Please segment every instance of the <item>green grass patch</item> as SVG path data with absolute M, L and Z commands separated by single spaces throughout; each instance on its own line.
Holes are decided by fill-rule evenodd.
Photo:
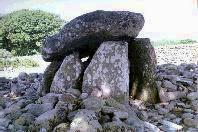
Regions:
M 190 44 L 193 44 L 198 43 L 196 40 L 189 39 L 186 39 L 182 40 L 165 40 L 151 41 L 152 45 L 155 46 L 160 46 L 175 45 Z
M 16 58 L 4 59 L 0 58 L 0 69 L 1 71 L 7 68 L 13 68 L 26 67 L 24 68 L 38 67 L 39 65 L 36 61 L 28 59 L 22 59 Z

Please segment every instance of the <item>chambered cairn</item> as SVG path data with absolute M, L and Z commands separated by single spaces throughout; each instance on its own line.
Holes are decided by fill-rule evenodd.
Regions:
M 157 89 L 154 78 L 155 78 L 154 72 L 156 65 L 156 59 L 155 52 L 148 38 L 136 38 L 143 27 L 145 22 L 144 18 L 141 14 L 125 11 L 102 11 L 100 10 L 85 14 L 74 19 L 69 22 L 56 34 L 45 39 L 42 45 L 42 56 L 44 60 L 51 63 L 45 70 L 42 86 L 42 96 L 50 96 L 55 95 L 58 99 L 55 108 L 48 113 L 48 118 L 53 118 L 54 120 L 50 122 L 45 120 L 45 115 L 42 117 L 38 117 L 35 122 L 41 128 L 45 128 L 49 131 L 58 124 L 66 122 L 65 126 L 58 126 L 54 129 L 63 129 L 70 132 L 75 132 L 114 131 L 143 131 L 142 121 L 138 118 L 132 107 L 129 104 L 129 100 L 137 99 L 149 103 L 157 103 L 159 100 Z M 82 58 L 88 58 L 86 60 Z

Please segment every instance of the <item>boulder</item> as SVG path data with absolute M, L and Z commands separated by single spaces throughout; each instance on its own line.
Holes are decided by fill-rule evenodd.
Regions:
M 44 104 L 30 104 L 25 107 L 25 108 L 29 114 L 30 113 L 33 114 L 35 116 L 39 116 L 44 113 L 48 111 L 53 109 L 53 103 L 46 103 Z
M 82 90 L 83 93 L 87 93 L 90 95 L 105 98 L 111 97 L 115 99 L 119 102 L 124 103 L 128 102 L 129 94 L 129 72 L 128 51 L 128 43 L 121 41 L 106 41 L 108 42 L 103 42 L 93 57 L 90 64 L 89 65 L 86 69 L 84 73 L 83 81 Z
M 43 79 L 41 84 L 42 94 L 45 94 L 50 92 L 50 88 L 54 77 L 55 75 L 55 74 L 59 68 L 62 62 L 63 61 L 55 61 L 51 62 L 45 70 L 44 72 Z
M 69 124 L 67 123 L 62 123 L 58 125 L 53 129 L 53 132 L 68 132 L 69 126 Z
M 59 124 L 65 119 L 66 115 L 67 114 L 63 112 L 65 111 L 60 111 L 56 109 L 52 109 L 52 110 L 46 112 L 40 115 L 39 117 L 35 118 L 35 122 L 34 122 L 37 127 L 37 129 L 44 127 L 47 131 L 51 131 L 53 127 L 54 127 Z
M 80 55 L 84 56 L 88 56 L 95 51 L 102 42 L 112 40 L 116 40 L 124 36 L 128 36 L 133 38 L 137 37 L 139 33 L 143 27 L 144 23 L 144 19 L 143 15 L 139 13 L 135 13 L 127 11 L 105 11 L 100 10 L 92 12 L 91 12 L 78 17 L 72 20 L 65 25 L 59 33 L 45 39 L 42 44 L 42 55 L 44 60 L 47 61 L 51 61 L 58 60 L 62 58 L 67 55 L 71 54 L 74 50 L 80 52 Z
M 108 132 L 132 132 L 136 130 L 135 128 L 128 125 L 120 121 L 112 121 L 114 122 L 109 122 L 104 124 L 103 127 L 103 131 Z
M 81 60 L 80 61 L 78 53 L 75 53 L 68 56 L 66 56 L 57 72 L 56 73 L 52 82 L 51 89 L 50 87 L 50 92 L 59 93 L 66 93 L 66 90 L 70 88 L 76 88 L 78 84 L 79 79 L 80 81 L 80 76 L 82 71 L 82 67 Z
M 154 49 L 150 42 L 150 39 L 146 38 L 140 38 L 133 40 L 129 40 L 129 51 L 130 71 L 130 97 L 131 95 L 133 99 L 138 99 L 147 102 L 154 103 L 159 102 L 157 87 L 155 81 L 155 73 L 156 61 L 156 57 Z
M 100 132 L 102 131 L 102 127 L 99 123 L 96 116 L 94 111 L 83 109 L 79 111 L 74 118 L 70 125 L 70 127 L 69 132 L 78 132 L 76 131 L 85 132 Z

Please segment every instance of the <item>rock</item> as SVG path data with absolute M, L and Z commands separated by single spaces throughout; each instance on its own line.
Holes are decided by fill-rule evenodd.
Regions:
M 173 100 L 180 99 L 181 98 L 185 98 L 186 97 L 186 93 L 184 92 L 177 91 L 173 92 L 164 92 L 166 91 L 162 88 L 159 88 L 158 91 L 159 91 L 159 95 L 160 101 L 165 103 L 166 102 Z
M 29 114 L 30 113 L 33 114 L 35 116 L 39 116 L 44 113 L 53 109 L 53 104 L 51 103 L 46 103 L 44 104 L 30 104 L 25 107 L 25 108 Z
M 69 124 L 67 123 L 62 123 L 58 125 L 53 129 L 53 132 L 68 132 L 69 126 Z
M 56 73 L 53 80 L 50 90 L 50 92 L 59 93 L 65 93 L 67 89 L 72 88 L 76 88 L 78 84 L 79 78 L 80 80 L 80 75 L 82 71 L 82 66 L 80 58 L 79 60 L 79 55 L 76 53 L 66 56 L 58 71 Z
M 114 111 L 114 116 L 117 118 L 122 119 L 120 120 L 127 119 L 129 116 L 127 112 L 117 111 L 115 113 Z
M 44 96 L 40 98 L 39 98 L 38 102 L 41 103 L 45 104 L 46 103 L 52 103 L 54 106 L 58 101 L 58 97 L 61 95 L 53 93 L 49 93 Z
M 186 126 L 191 127 L 198 128 L 198 120 L 193 119 L 189 118 L 185 118 L 183 121 Z
M 194 115 L 190 113 L 184 113 L 184 115 L 183 113 L 181 117 L 184 118 L 193 118 Z
M 103 127 L 103 131 L 108 132 L 126 132 L 135 131 L 136 129 L 125 124 L 125 123 L 118 121 L 112 121 L 114 122 L 109 122 L 104 124 Z
M 18 119 L 14 121 L 14 124 L 25 126 L 28 126 L 34 122 L 35 116 L 29 113 L 25 113 L 21 115 Z
M 128 102 L 129 94 L 129 74 L 128 49 L 128 45 L 126 42 L 118 41 L 109 41 L 101 44 L 91 61 L 91 62 L 85 71 L 83 79 L 82 92 L 90 94 L 93 96 L 101 97 L 104 98 L 111 97 L 122 103 L 126 103 Z
M 198 111 L 198 100 L 195 100 L 191 102 L 192 109 L 196 111 L 197 113 Z
M 190 101 L 198 99 L 198 92 L 192 92 L 187 95 L 187 99 L 192 100 Z
M 27 73 L 23 72 L 22 72 L 18 75 L 18 79 L 22 80 L 23 81 L 24 81 L 29 78 L 29 75 Z
M 100 131 L 98 132 L 102 131 L 102 126 L 100 125 L 94 112 L 90 110 L 83 109 L 79 111 L 74 118 L 70 125 L 70 127 L 69 132 L 74 132 L 78 131 L 85 132 L 95 132 Z
M 6 118 L 11 120 L 15 120 L 21 116 L 22 114 L 22 110 L 14 110 L 16 111 L 12 111 L 8 114 L 7 114 Z
M 75 104 L 67 103 L 69 102 L 59 101 L 56 105 L 55 107 L 56 109 L 61 111 L 62 112 L 67 113 L 72 111 L 75 110 L 76 106 Z
M 172 84 L 170 81 L 164 80 L 162 84 L 162 87 L 166 88 L 166 90 L 167 88 L 169 92 L 177 91 L 177 86 Z
M 88 96 L 88 94 L 86 93 L 82 93 L 79 98 L 82 100 L 86 99 Z
M 156 126 L 148 122 L 144 121 L 144 126 L 146 131 L 155 132 L 160 132 L 160 129 Z
M 75 96 L 69 93 L 65 93 L 65 94 L 60 95 L 58 99 L 60 100 L 58 101 L 66 102 L 67 103 L 76 104 L 78 102 L 78 98 Z
M 114 111 L 115 112 L 119 110 L 113 107 L 105 106 L 103 106 L 101 110 L 103 112 L 101 113 L 113 115 Z
M 174 123 L 164 120 L 161 121 L 162 126 L 160 126 L 160 130 L 161 129 L 164 131 L 180 131 L 184 128 L 180 125 L 178 125 Z
M 134 118 L 129 118 L 123 122 L 127 123 L 126 124 L 136 129 L 134 130 L 138 132 L 143 132 L 144 130 L 143 122 L 139 120 L 139 121 Z
M 38 128 L 42 128 L 43 127 L 48 131 L 52 130 L 52 126 L 55 126 L 62 122 L 65 118 L 66 116 L 67 115 L 62 112 L 60 113 L 61 112 L 56 109 L 52 109 L 52 110 L 46 112 L 40 115 L 39 117 L 35 118 L 35 123 L 37 127 L 38 125 Z
M 130 71 L 130 97 L 131 95 L 133 99 L 137 99 L 141 100 L 145 102 L 155 103 L 159 102 L 157 88 L 155 81 L 155 76 L 156 58 L 155 52 L 153 47 L 151 44 L 149 39 L 147 38 L 142 38 L 144 39 L 139 39 L 131 40 L 127 43 L 129 43 L 129 51 Z
M 0 126 L 3 127 L 7 128 L 11 121 L 11 120 L 4 118 L 0 118 Z
M 43 79 L 41 85 L 41 91 L 43 95 L 50 92 L 50 88 L 54 77 L 55 75 L 62 63 L 62 61 L 55 61 L 51 62 L 45 70 L 44 72 Z
M 66 92 L 71 94 L 77 97 L 79 97 L 81 94 L 80 90 L 72 88 L 70 88 L 66 90 Z
M 100 10 L 85 14 L 74 19 L 65 25 L 59 33 L 44 40 L 42 44 L 42 56 L 45 61 L 51 61 L 56 60 L 62 58 L 67 55 L 71 54 L 74 51 L 78 51 L 81 55 L 86 56 L 84 57 L 89 56 L 91 52 L 95 51 L 102 42 L 116 39 L 124 36 L 128 36 L 134 38 L 138 35 L 144 24 L 144 18 L 141 14 L 125 11 L 105 11 Z
M 102 107 L 105 105 L 105 101 L 97 97 L 90 97 L 86 99 L 82 102 L 82 106 L 81 107 L 86 109 L 88 110 L 92 110 L 96 112 L 97 112 L 101 111 Z
M 112 98 L 109 98 L 105 100 L 105 102 L 106 106 L 113 107 L 114 107 L 115 110 L 119 110 L 125 112 L 127 112 L 130 118 L 132 118 L 136 120 L 136 121 L 140 121 L 135 112 L 134 113 L 134 109 L 132 109 L 132 107 L 127 104 L 125 104 L 125 105 L 118 102 Z
M 72 121 L 77 113 L 78 113 L 78 110 L 70 112 L 69 112 L 67 116 L 67 119 L 70 121 L 68 122 L 72 122 Z
M 142 112 L 137 112 L 137 116 L 142 120 L 144 121 L 148 120 L 148 114 L 144 111 L 140 111 Z
M 4 90 L 12 88 L 10 86 L 10 79 L 8 79 L 4 77 L 0 77 L 0 90 Z

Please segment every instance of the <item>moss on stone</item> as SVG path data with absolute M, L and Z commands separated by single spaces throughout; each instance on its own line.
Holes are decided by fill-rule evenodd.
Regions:
M 156 58 L 154 49 L 151 44 L 149 39 L 136 39 L 134 40 L 130 40 L 129 45 L 129 51 L 130 71 L 130 95 L 131 95 L 133 99 L 138 99 L 142 100 L 146 102 L 153 103 L 159 102 L 159 99 L 157 89 L 155 82 L 155 76 L 154 72 L 156 65 Z
M 54 77 L 56 72 L 57 72 L 59 68 L 62 63 L 62 61 L 54 61 L 50 63 L 50 64 L 46 69 L 43 76 L 44 76 L 42 83 L 42 90 L 43 94 L 49 93 L 50 92 L 50 88 Z

